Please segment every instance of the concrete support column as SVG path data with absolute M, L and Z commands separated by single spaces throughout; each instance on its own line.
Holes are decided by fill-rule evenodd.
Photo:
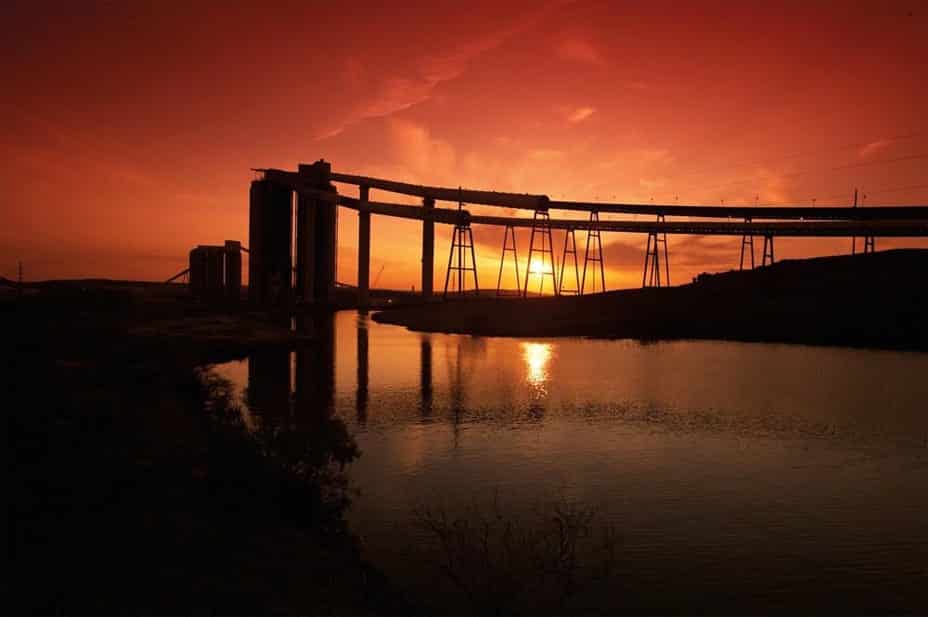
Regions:
M 291 189 L 267 180 L 252 181 L 250 200 L 250 218 L 249 241 L 250 252 L 249 269 L 249 299 L 255 303 L 283 307 L 289 305 L 291 285 L 291 236 L 292 230 Z
M 201 247 L 196 247 L 189 252 L 189 288 L 193 296 L 198 297 L 202 297 L 205 293 L 206 288 L 207 266 L 207 256 L 205 250 Z
M 338 207 L 336 203 L 322 198 L 316 193 L 308 192 L 299 196 L 298 201 L 297 216 L 299 223 L 297 230 L 298 262 L 300 266 L 300 287 L 303 293 L 303 301 L 330 304 L 335 304 L 336 265 L 337 257 L 337 217 Z M 312 191 L 323 191 L 335 194 L 335 188 L 330 182 L 330 165 L 324 161 L 318 161 L 310 165 L 299 165 L 299 172 L 303 185 Z
M 317 260 L 315 290 L 317 300 L 331 305 L 335 303 L 336 275 L 337 249 L 337 216 L 338 208 L 336 204 L 317 199 L 315 204 L 316 214 L 316 222 Z M 330 188 L 334 194 L 334 187 Z
M 422 297 L 426 299 L 430 298 L 433 293 L 434 242 L 434 220 L 423 220 L 423 226 L 422 249 L 422 274 L 421 281 Z M 435 208 L 435 200 L 429 197 L 423 198 L 423 207 L 428 214 Z
M 224 280 L 224 247 L 211 246 L 204 247 L 206 256 L 206 296 L 213 300 L 221 298 L 223 294 Z
M 250 193 L 249 216 L 249 236 L 248 240 L 249 254 L 248 275 L 249 279 L 248 292 L 248 298 L 251 303 L 258 304 L 263 301 L 263 292 L 266 286 L 266 272 L 264 268 L 263 217 L 268 181 L 261 180 L 251 182 Z
M 304 303 L 311 303 L 315 298 L 315 272 L 317 265 L 315 249 L 316 221 L 316 204 L 312 198 L 302 194 L 298 194 L 297 201 L 297 232 L 296 236 L 297 266 L 297 284 L 298 294 Z
M 370 265 L 370 231 L 371 215 L 367 205 L 369 201 L 369 186 L 360 186 L 360 199 L 358 217 L 358 299 L 360 307 L 366 307 L 369 303 Z
M 242 273 L 241 243 L 237 241 L 227 241 L 225 243 L 225 292 L 228 300 L 234 303 L 239 302 L 241 295 Z
M 292 258 L 291 251 L 293 218 L 292 213 L 292 192 L 289 187 L 271 184 L 270 199 L 264 217 L 264 238 L 263 257 L 268 278 L 266 283 L 265 298 L 271 306 L 281 308 L 289 307 L 291 302 L 292 278 Z

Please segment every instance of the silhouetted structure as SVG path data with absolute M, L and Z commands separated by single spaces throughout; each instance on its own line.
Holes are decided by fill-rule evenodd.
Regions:
M 370 272 L 370 216 L 374 214 L 422 221 L 421 295 L 428 299 L 433 293 L 435 223 L 455 226 L 446 278 L 449 284 L 454 273 L 461 291 L 464 275 L 473 271 L 477 287 L 472 225 L 504 226 L 503 258 L 509 250 L 508 239 L 511 234 L 515 258 L 515 227 L 532 228 L 524 281 L 519 281 L 522 294 L 527 294 L 530 277 L 542 275 L 541 290 L 549 273 L 554 294 L 560 293 L 563 283 L 565 262 L 559 272 L 553 252 L 552 230 L 563 229 L 571 237 L 576 229 L 587 231 L 587 243 L 578 294 L 586 294 L 588 265 L 594 267 L 592 290 L 596 292 L 595 269 L 598 261 L 603 292 L 605 287 L 601 232 L 643 233 L 648 236 L 642 285 L 670 285 L 668 234 L 742 236 L 741 269 L 744 265 L 744 249 L 750 247 L 753 266 L 753 236 L 764 237 L 763 265 L 774 262 L 773 242 L 775 237 L 865 237 L 865 251 L 873 252 L 875 237 L 928 237 L 928 206 L 910 206 L 809 208 L 805 206 L 766 207 L 601 203 L 551 201 L 547 196 L 425 186 L 332 172 L 329 163 L 321 160 L 311 165 L 300 165 L 297 172 L 269 169 L 256 170 L 264 175 L 251 185 L 250 226 L 249 298 L 258 305 L 290 307 L 295 303 L 333 304 L 336 279 L 337 213 L 339 205 L 359 211 L 358 296 L 361 307 L 369 302 Z M 534 211 L 534 218 L 473 215 L 462 207 L 464 203 Z M 423 206 L 370 201 L 370 189 L 419 197 Z M 621 220 L 599 220 L 600 212 L 655 216 L 655 221 Z M 588 221 L 554 218 L 548 212 L 553 209 L 591 213 Z M 338 194 L 332 182 L 358 185 L 358 199 Z M 564 260 L 573 253 L 576 267 L 576 243 L 565 238 Z M 457 209 L 435 207 L 436 200 L 457 202 Z M 533 271 L 531 263 L 540 256 L 542 272 Z M 670 215 L 688 219 L 668 221 Z M 501 284 L 502 261 L 497 291 Z
M 530 279 L 533 273 L 539 276 L 539 293 L 543 293 L 545 277 L 550 274 L 554 294 L 557 295 L 559 291 L 556 276 L 557 266 L 554 255 L 554 244 L 551 229 L 549 212 L 545 210 L 535 210 L 532 222 L 532 228 L 529 245 L 525 281 L 523 289 L 523 297 L 527 296 Z M 540 257 L 538 264 L 533 270 L 533 257 L 537 251 Z M 536 249 L 536 235 L 538 236 L 540 245 Z
M 337 210 L 328 194 L 335 195 L 335 190 L 329 181 L 330 165 L 321 160 L 311 165 L 300 165 L 298 174 L 275 173 L 274 169 L 266 171 L 263 179 L 252 182 L 250 195 L 249 266 L 249 299 L 256 304 L 286 307 L 295 299 L 308 303 L 334 303 L 336 256 Z
M 749 234 L 746 234 L 742 236 L 741 250 L 740 255 L 739 270 L 743 270 L 745 261 L 745 249 L 749 249 L 750 263 L 750 268 L 754 269 L 755 265 L 754 248 L 753 236 Z M 745 223 L 751 223 L 751 217 L 745 217 Z
M 667 243 L 666 232 L 662 233 L 656 229 L 649 233 L 645 255 L 644 272 L 642 282 L 642 287 L 662 287 L 660 260 L 660 252 L 659 245 L 663 245 L 664 263 L 666 274 L 664 281 L 664 286 L 670 286 L 669 255 Z M 663 223 L 665 219 L 663 214 L 657 214 L 657 223 Z
M 454 226 L 444 289 L 444 296 L 447 297 L 450 285 L 451 289 L 459 295 L 465 294 L 467 290 L 467 280 L 469 273 L 473 278 L 473 293 L 479 296 L 479 288 L 472 230 L 468 222 Z
M 236 303 L 240 300 L 242 280 L 241 254 L 242 248 L 238 241 L 226 241 L 224 245 L 218 246 L 200 245 L 190 251 L 188 274 L 191 293 L 196 297 L 209 300 L 225 300 Z M 182 271 L 167 282 L 169 282 L 183 275 Z
M 599 222 L 599 212 L 593 209 L 590 214 L 584 258 L 583 272 L 580 289 L 580 294 L 583 295 L 586 289 L 587 271 L 588 264 L 594 264 L 591 269 L 592 281 L 591 289 L 594 294 L 596 291 L 596 268 L 595 264 L 599 263 L 599 268 L 601 288 L 602 293 L 606 291 L 605 284 L 604 263 L 602 249 L 601 233 L 597 226 Z M 591 244 L 593 251 L 591 255 Z
M 496 292 L 498 296 L 502 294 L 502 290 L 501 286 L 506 254 L 511 251 L 513 257 L 516 286 L 519 286 L 521 279 L 519 271 L 516 237 L 515 236 L 515 228 L 511 225 L 506 225 L 504 229 L 504 236 L 500 262 L 500 267 Z M 508 246 L 508 240 L 511 235 L 512 245 Z
M 564 249 L 562 255 L 560 273 L 558 279 L 558 290 L 559 294 L 570 294 L 579 295 L 581 292 L 581 287 L 579 271 L 575 230 L 572 228 L 565 231 Z M 564 283 L 564 276 L 567 265 L 569 255 L 572 255 L 573 259 L 575 286 L 565 288 Z

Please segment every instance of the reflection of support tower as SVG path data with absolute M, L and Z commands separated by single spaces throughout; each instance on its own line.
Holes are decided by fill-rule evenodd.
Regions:
M 265 427 L 272 428 L 280 425 L 289 418 L 290 410 L 291 376 L 290 364 L 291 355 L 288 349 L 270 349 L 257 350 L 248 357 L 248 385 L 246 395 L 246 402 L 251 412 L 261 418 L 261 424 Z
M 526 298 L 530 278 L 533 273 L 538 274 L 540 278 L 539 295 L 543 292 L 545 277 L 550 273 L 551 280 L 555 295 L 559 294 L 555 276 L 556 266 L 553 250 L 553 239 L 551 231 L 549 213 L 545 210 L 535 210 L 529 247 L 526 272 L 526 277 L 522 295 Z M 536 252 L 541 255 L 540 264 L 541 271 L 533 271 L 532 266 L 533 256 Z M 540 248 L 535 247 L 536 234 L 540 234 L 541 242 Z
M 656 227 L 653 231 L 649 232 L 646 253 L 642 286 L 645 287 L 661 287 L 660 248 L 659 244 L 663 244 L 664 262 L 666 277 L 663 284 L 670 286 L 669 261 L 669 257 L 667 245 L 666 233 L 660 233 Z M 663 223 L 665 220 L 664 214 L 657 214 L 657 223 Z
M 320 312 L 312 315 L 301 315 L 297 317 L 297 327 L 300 332 L 313 332 L 317 343 L 311 348 L 300 348 L 295 352 L 296 414 L 299 420 L 311 421 L 317 418 L 331 415 L 334 409 L 335 375 L 335 351 L 334 312 Z
M 774 262 L 774 236 L 768 233 L 764 235 L 762 266 L 772 265 Z
M 519 272 L 515 233 L 513 225 L 506 225 L 504 229 L 504 236 L 500 267 L 496 292 L 497 296 L 501 295 L 501 283 L 504 267 L 505 257 L 507 252 L 512 252 L 515 270 L 516 292 L 518 295 L 518 288 L 521 280 Z M 508 245 L 508 240 L 511 235 L 512 241 L 511 249 Z
M 433 396 L 432 373 L 432 350 L 431 339 L 429 335 L 423 335 L 420 342 L 420 406 L 423 417 L 430 416 L 432 412 Z
M 357 318 L 357 376 L 356 409 L 359 424 L 366 422 L 367 417 L 369 382 L 369 364 L 368 315 L 366 311 L 360 311 Z
M 462 359 L 463 361 L 462 345 L 461 338 L 457 339 L 456 352 L 453 368 L 449 365 L 449 384 L 448 382 L 450 410 L 452 415 L 452 431 L 454 448 L 457 449 L 459 442 L 459 426 L 461 422 L 461 418 L 465 410 L 465 385 L 463 382 Z
M 579 270 L 576 246 L 575 230 L 572 227 L 566 230 L 559 278 L 558 283 L 558 292 L 561 294 L 566 294 L 580 295 L 580 285 Z M 567 258 L 568 254 L 573 256 L 576 284 L 574 288 L 564 288 L 564 273 L 567 266 Z
M 587 267 L 589 262 L 599 262 L 599 267 L 602 291 L 605 292 L 604 264 L 602 252 L 601 231 L 595 226 L 599 221 L 599 212 L 594 210 L 590 214 L 589 226 L 587 234 L 583 273 L 580 289 L 581 296 L 585 291 L 585 286 L 587 274 Z M 594 266 L 592 270 L 592 292 L 596 294 L 596 289 L 595 274 L 596 270 Z M 591 256 L 591 240 L 595 240 L 594 250 L 596 252 Z
M 743 234 L 742 239 L 739 270 L 744 270 L 745 248 L 749 246 L 750 254 L 750 268 L 754 270 L 755 266 L 753 236 L 749 234 Z M 752 221 L 751 217 L 745 217 L 745 224 L 750 224 Z
M 444 296 L 448 296 L 449 284 L 452 280 L 456 281 L 456 293 L 460 295 L 464 294 L 466 290 L 466 280 L 468 271 L 473 273 L 473 284 L 475 294 L 479 295 L 479 288 L 477 278 L 476 263 L 472 232 L 469 222 L 461 224 L 456 224 L 453 231 L 451 246 L 444 290 Z M 453 271 L 455 275 L 451 276 Z

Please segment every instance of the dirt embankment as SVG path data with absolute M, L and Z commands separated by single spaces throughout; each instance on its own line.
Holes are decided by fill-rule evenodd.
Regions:
M 511 299 L 476 299 L 432 303 L 386 310 L 374 314 L 375 321 L 406 326 L 415 330 L 501 336 L 577 336 L 650 339 L 703 338 L 928 350 L 928 287 L 924 284 L 928 267 L 928 250 L 904 249 L 872 254 L 783 261 L 765 268 L 701 276 L 696 283 L 671 288 L 626 290 L 579 297 Z

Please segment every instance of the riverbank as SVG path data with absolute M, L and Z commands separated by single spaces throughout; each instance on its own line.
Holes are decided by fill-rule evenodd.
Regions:
M 373 314 L 377 322 L 406 326 L 412 330 L 494 336 L 542 337 L 573 336 L 648 339 L 714 339 L 756 342 L 777 342 L 928 351 L 928 289 L 924 284 L 924 274 L 928 269 L 928 250 L 904 249 L 867 254 L 782 261 L 768 267 L 703 276 L 691 284 L 668 288 L 623 290 L 579 297 L 509 298 L 475 298 L 391 308 Z
M 4 400 L 10 465 L 8 498 L 11 575 L 2 582 L 7 609 L 14 613 L 62 614 L 186 613 L 197 614 L 361 614 L 408 613 L 410 607 L 377 569 L 364 562 L 360 545 L 342 517 L 351 499 L 341 468 L 361 454 L 342 422 L 321 412 L 302 425 L 249 433 L 225 384 L 199 365 L 238 356 L 261 345 L 292 345 L 288 328 L 263 325 L 257 317 L 219 312 L 186 301 L 177 291 L 160 285 L 139 293 L 135 284 L 51 284 L 22 297 L 5 298 L 0 305 L 4 372 L 10 387 Z M 213 323 L 227 330 L 218 340 Z

